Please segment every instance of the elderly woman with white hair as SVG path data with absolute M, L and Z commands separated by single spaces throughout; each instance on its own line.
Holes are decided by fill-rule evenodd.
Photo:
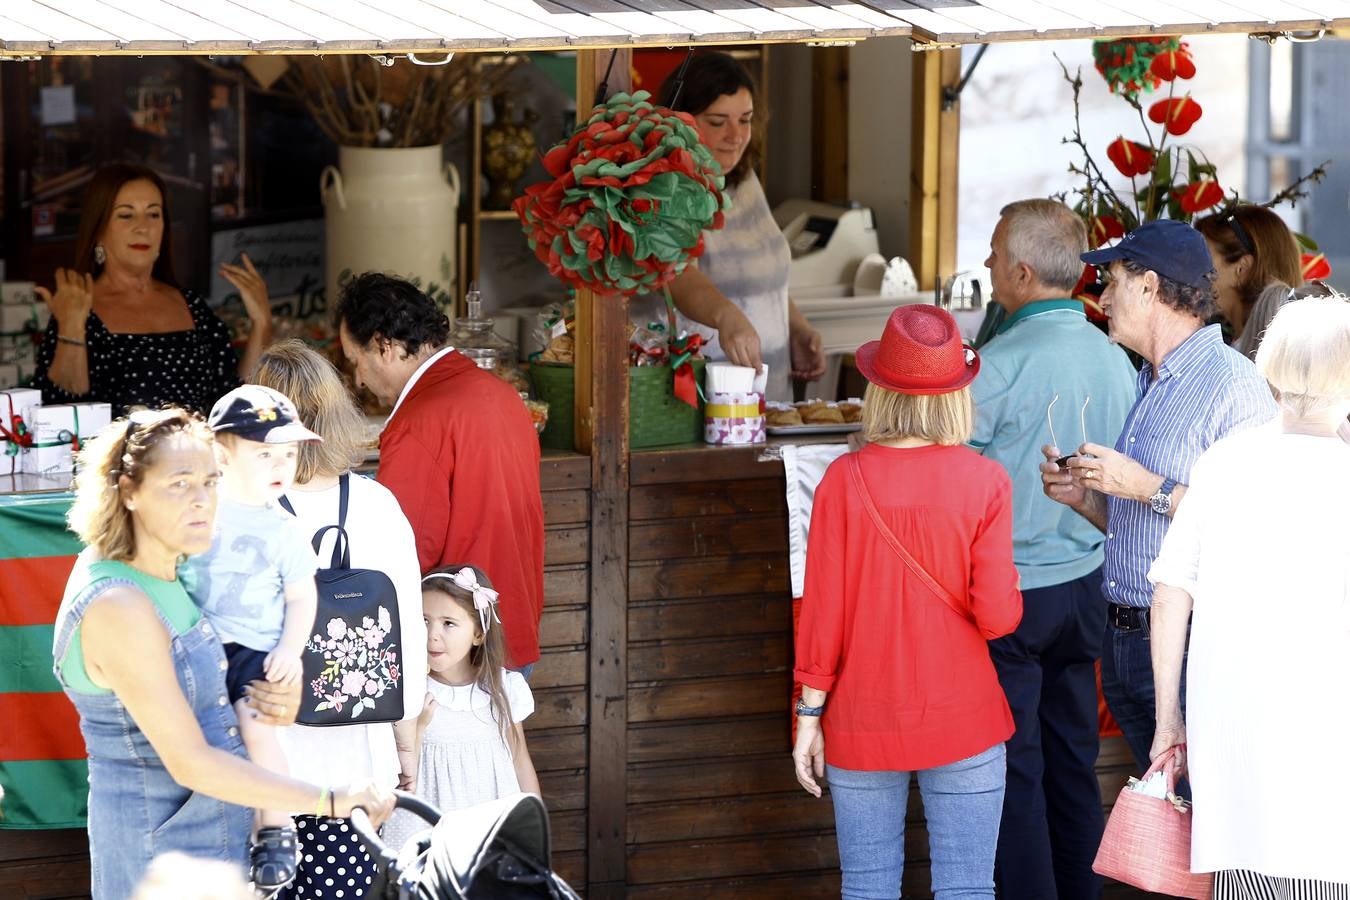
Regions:
M 1350 446 L 1343 437 L 1350 408 L 1350 300 L 1339 296 L 1298 300 L 1278 311 L 1257 353 L 1256 364 L 1278 395 L 1281 415 L 1269 424 L 1216 443 L 1194 466 L 1189 490 L 1148 577 L 1155 587 L 1152 611 L 1152 657 L 1157 693 L 1153 758 L 1178 745 L 1186 746 L 1194 803 L 1192 871 L 1215 872 L 1215 898 L 1313 898 L 1350 896 L 1350 853 L 1346 853 L 1346 812 L 1350 807 L 1350 780 L 1343 771 L 1350 744 L 1350 716 L 1345 715 L 1345 691 L 1350 682 L 1350 543 L 1345 534 L 1345 515 L 1350 505 Z M 1182 721 L 1179 688 L 1190 620 L 1186 722 Z

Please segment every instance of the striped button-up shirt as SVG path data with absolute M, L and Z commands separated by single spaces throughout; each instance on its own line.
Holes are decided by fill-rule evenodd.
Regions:
M 1134 459 L 1151 472 L 1187 485 L 1193 463 L 1211 444 L 1228 435 L 1271 419 L 1278 411 L 1268 386 L 1250 361 L 1223 342 L 1218 325 L 1203 327 L 1167 355 L 1156 371 L 1147 362 L 1138 374 L 1138 396 L 1114 449 Z M 1160 548 L 1171 518 L 1154 512 L 1149 503 L 1108 496 L 1103 590 L 1107 600 L 1123 606 L 1148 607 L 1153 592 L 1146 575 Z

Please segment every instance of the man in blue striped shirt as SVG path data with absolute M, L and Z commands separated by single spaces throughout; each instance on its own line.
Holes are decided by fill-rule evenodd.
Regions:
M 1061 449 L 1047 445 L 1041 471 L 1047 496 L 1072 508 L 1106 534 L 1103 589 L 1108 605 L 1102 664 L 1103 693 L 1140 767 L 1148 765 L 1155 720 L 1154 693 L 1149 636 L 1149 609 L 1153 593 L 1145 575 L 1159 550 L 1171 518 L 1184 498 L 1191 467 L 1203 451 L 1224 436 L 1271 419 L 1277 410 L 1269 389 L 1250 361 L 1223 343 L 1218 326 L 1203 326 L 1214 308 L 1213 265 L 1204 238 L 1186 223 L 1160 219 L 1140 226 L 1113 247 L 1082 254 L 1083 261 L 1109 270 L 1102 306 L 1109 317 L 1109 337 L 1140 354 L 1145 361 L 1137 380 L 1138 397 L 1113 448 L 1085 442 L 1063 466 L 1056 462 Z

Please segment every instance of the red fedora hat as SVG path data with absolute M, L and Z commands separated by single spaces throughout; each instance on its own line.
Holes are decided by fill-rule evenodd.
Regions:
M 920 303 L 898 307 L 891 313 L 881 339 L 868 342 L 857 349 L 855 357 L 857 368 L 868 381 L 887 390 L 909 394 L 937 394 L 955 391 L 969 384 L 979 371 L 980 361 L 975 351 L 963 345 L 958 326 L 950 314 L 934 306 Z

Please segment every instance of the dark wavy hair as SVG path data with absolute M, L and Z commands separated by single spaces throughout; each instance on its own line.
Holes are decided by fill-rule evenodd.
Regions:
M 95 247 L 113 212 L 117 195 L 124 185 L 137 181 L 148 181 L 157 188 L 161 196 L 161 212 L 163 229 L 159 252 L 152 269 L 152 277 L 160 282 L 178 288 L 174 272 L 171 237 L 172 233 L 168 193 L 164 182 L 158 173 L 144 166 L 127 163 L 115 163 L 98 168 L 86 191 L 77 235 L 74 267 L 76 271 L 98 277 L 104 267 L 95 261 Z
M 696 53 L 690 60 L 678 98 L 671 104 L 678 68 L 670 74 L 662 84 L 659 95 L 661 104 L 677 111 L 697 115 L 702 113 L 721 96 L 735 94 L 742 88 L 748 89 L 755 107 L 751 138 L 739 162 L 730 172 L 724 173 L 727 187 L 735 187 L 758 165 L 762 153 L 765 112 L 759 108 L 759 97 L 753 78 L 743 65 L 727 53 L 711 51 Z
M 399 342 L 409 355 L 416 355 L 425 347 L 440 348 L 447 342 L 450 327 L 447 317 L 427 295 L 407 280 L 377 272 L 368 272 L 350 279 L 342 288 L 335 311 L 335 321 L 340 327 L 344 325 L 351 337 L 364 347 L 377 337 Z
M 1132 260 L 1121 260 L 1121 267 L 1132 276 L 1140 276 L 1152 270 L 1159 280 L 1159 298 L 1167 307 L 1207 320 L 1216 311 L 1216 302 L 1213 284 L 1215 274 L 1212 269 L 1205 277 L 1205 286 L 1194 286 L 1180 282 L 1148 268 Z

